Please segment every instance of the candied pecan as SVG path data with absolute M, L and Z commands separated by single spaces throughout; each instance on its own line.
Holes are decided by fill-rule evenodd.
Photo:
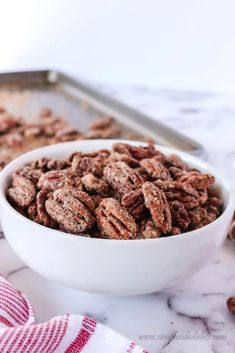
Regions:
M 186 170 L 189 168 L 186 162 L 184 162 L 180 156 L 173 154 L 174 155 L 170 155 L 164 158 L 164 164 L 168 167 L 175 167 L 179 169 Z
M 46 166 L 48 170 L 60 170 L 65 169 L 71 166 L 71 162 L 69 160 L 65 159 L 58 160 L 56 159 L 52 159 L 48 160 L 48 161 Z
M 189 184 L 193 186 L 196 189 L 205 189 L 209 188 L 213 184 L 215 180 L 214 176 L 207 174 L 202 174 L 198 172 L 194 171 L 192 171 L 180 177 L 179 180 L 180 182 L 184 182 Z
M 118 137 L 120 134 L 121 130 L 119 125 L 115 122 L 113 118 L 107 117 L 103 117 L 105 118 L 100 118 L 92 122 L 90 126 L 90 131 L 87 132 L 86 137 L 87 138 L 91 139 L 98 138 L 109 138 Z
M 89 129 L 94 130 L 104 129 L 110 126 L 110 124 L 116 121 L 111 117 L 108 117 L 104 116 L 106 117 L 101 117 L 97 118 L 90 123 L 89 128 Z
M 20 118 L 16 118 L 14 117 L 10 114 L 4 110 L 3 112 L 0 112 L 0 133 L 4 133 L 11 129 L 12 128 L 18 126 L 20 122 Z
M 198 207 L 194 209 L 189 211 L 189 216 L 191 219 L 191 228 L 193 229 L 197 229 L 202 227 L 214 221 L 217 217 L 217 216 L 215 213 L 211 212 L 207 212 L 206 208 Z
M 136 239 L 137 235 L 138 228 L 133 218 L 124 207 L 122 207 L 118 201 L 112 198 L 106 198 L 101 202 L 99 206 L 95 211 L 96 216 L 98 224 L 102 234 L 105 238 L 114 239 Z
M 231 297 L 227 299 L 227 307 L 230 313 L 234 315 L 235 315 L 235 297 Z
M 81 178 L 81 181 L 86 190 L 89 192 L 105 196 L 108 194 L 108 189 L 109 189 L 108 185 L 104 180 L 100 179 L 99 179 L 92 174 L 90 173 L 87 174 Z
M 69 123 L 64 120 L 60 118 L 57 118 L 53 116 L 48 116 L 47 118 L 43 120 L 42 128 L 43 132 L 44 135 L 48 137 L 52 137 L 56 135 L 57 131 L 60 131 L 66 128 L 70 127 Z
M 53 192 L 53 197 L 48 199 L 45 203 L 46 210 L 50 217 L 60 225 L 68 232 L 75 234 L 83 233 L 92 227 L 94 223 L 94 219 L 91 213 L 94 209 L 95 205 L 91 197 L 86 193 L 75 188 L 69 187 L 61 188 Z
M 168 169 L 172 178 L 174 179 L 172 180 L 178 180 L 181 176 L 185 175 L 185 171 L 177 167 L 171 166 L 173 167 L 169 167 L 169 169 Z
M 119 153 L 118 152 L 114 152 L 110 155 L 109 160 L 111 162 L 122 161 L 126 163 L 129 166 L 134 168 L 139 166 L 139 161 L 132 157 L 128 155 Z
M 22 145 L 23 141 L 23 136 L 18 132 L 11 132 L 13 133 L 8 133 L 5 137 L 5 142 L 6 146 L 11 147 L 16 147 Z
M 7 191 L 8 196 L 10 200 L 11 201 L 18 206 L 24 208 L 28 207 L 34 200 L 36 196 L 36 191 L 34 186 L 32 182 L 28 179 L 22 176 L 18 175 L 14 175 L 13 179 L 12 180 L 12 187 L 10 187 Z
M 56 140 L 59 142 L 63 142 L 72 141 L 80 139 L 84 139 L 84 134 L 79 131 L 79 130 L 69 127 L 66 127 L 56 131 Z
M 164 192 L 152 183 L 150 182 L 145 182 L 142 187 L 142 189 L 144 197 L 146 207 L 149 209 L 153 220 L 155 224 L 163 233 L 167 233 L 171 231 L 172 225 L 172 219 L 170 210 L 168 202 Z
M 36 197 L 36 202 L 35 202 L 28 208 L 27 212 L 30 219 L 38 223 L 48 227 L 54 228 L 57 226 L 56 225 L 55 221 L 51 219 L 47 212 L 45 207 L 45 203 L 48 197 L 48 191 L 44 189 L 44 190 L 39 191 Z
M 114 151 L 119 153 L 128 155 L 138 160 L 140 160 L 146 158 L 150 158 L 160 153 L 160 152 L 155 149 L 154 145 L 150 144 L 146 146 L 133 146 L 129 144 L 125 143 L 116 143 L 114 144 L 113 145 L 113 149 Z
M 143 239 L 147 239 L 156 238 L 160 237 L 162 233 L 160 229 L 156 227 L 156 226 L 152 219 L 142 220 L 140 227 L 140 238 Z
M 39 169 L 43 171 L 44 172 L 48 171 L 47 170 L 47 165 L 50 160 L 50 159 L 46 157 L 43 157 L 39 159 L 31 162 L 29 164 L 32 168 L 37 169 Z
M 0 156 L 0 172 L 11 160 L 12 159 L 10 154 L 3 154 L 1 155 Z
M 201 205 L 203 205 L 207 202 L 208 198 L 208 194 L 207 189 L 199 189 L 201 190 L 197 190 L 199 203 Z
M 100 195 L 92 195 L 92 198 L 94 202 L 95 206 L 95 208 L 97 208 L 103 200 L 105 198 Z
M 26 166 L 20 168 L 14 173 L 13 174 L 13 178 L 16 175 L 20 175 L 30 180 L 33 184 L 37 184 L 37 183 L 39 179 L 43 173 L 40 169 L 36 169 L 34 168 L 30 165 L 26 165 Z
M 126 163 L 119 161 L 117 162 L 110 162 L 104 169 L 104 178 L 113 189 L 122 195 L 123 194 L 127 193 L 132 190 L 136 189 L 142 186 L 144 180 L 140 173 L 136 170 L 129 167 Z
M 163 190 L 166 196 L 169 201 L 176 200 L 180 201 L 184 206 L 186 209 L 190 209 L 195 207 L 199 205 L 199 200 L 197 191 L 190 185 L 188 184 L 176 181 L 166 181 L 156 180 L 158 181 L 154 181 L 154 184 L 162 190 Z
M 169 203 L 170 207 L 171 214 L 172 216 L 172 221 L 173 225 L 181 229 L 179 230 L 186 230 L 188 227 L 190 223 L 190 219 L 186 210 L 184 206 L 181 202 L 177 201 L 173 201 Z
M 176 227 L 172 227 L 171 231 L 171 235 L 177 235 L 181 234 L 181 232 L 180 228 Z
M 49 171 L 41 175 L 37 184 L 37 188 L 41 189 L 45 188 L 51 190 L 55 190 L 62 187 L 67 186 L 75 186 L 81 189 L 82 187 L 80 178 L 74 175 L 70 169 L 66 169 L 62 170 L 55 170 Z
M 95 157 L 83 156 L 79 153 L 73 156 L 72 163 L 72 168 L 73 172 L 80 176 L 84 176 L 86 174 L 91 173 L 98 177 L 102 176 L 103 174 L 103 170 L 105 162 L 105 158 L 104 157 L 99 155 Z M 106 157 L 107 159 L 107 154 Z
M 41 126 L 38 124 L 27 124 L 24 129 L 24 136 L 27 137 L 32 137 L 40 135 L 43 131 Z
M 42 107 L 39 114 L 41 117 L 46 118 L 50 117 L 52 115 L 52 111 L 51 108 L 47 107 Z
M 163 164 L 153 157 L 154 158 L 147 159 L 143 159 L 140 161 L 140 165 L 145 169 L 148 175 L 154 179 L 158 179 L 167 180 L 171 179 L 170 176 L 170 174 L 168 170 Z
M 144 199 L 142 189 L 138 189 L 129 192 L 124 195 L 123 196 L 121 200 L 121 205 L 128 209 L 129 213 L 132 215 L 135 220 L 139 220 L 143 218 L 145 216 L 146 212 L 146 208 L 144 203 Z

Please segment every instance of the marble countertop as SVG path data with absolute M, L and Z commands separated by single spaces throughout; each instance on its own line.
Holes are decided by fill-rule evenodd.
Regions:
M 133 340 L 153 353 L 235 353 L 235 319 L 228 312 L 226 306 L 226 300 L 228 296 L 235 295 L 235 245 L 228 240 L 206 267 L 193 277 L 176 287 L 156 293 L 133 297 L 118 297 L 90 294 L 69 289 L 56 284 L 40 276 L 28 268 L 13 252 L 7 243 L 3 237 L 0 241 L 0 270 L 8 279 L 11 283 L 26 293 L 35 308 L 37 323 L 65 313 L 85 314 L 108 326 Z M 209 161 L 215 165 L 227 178 L 231 186 L 232 191 L 235 192 L 235 146 L 234 142 L 235 126 L 235 98 L 207 93 L 183 92 L 167 90 L 158 90 L 141 87 L 131 87 L 98 85 L 100 89 L 163 122 L 177 129 L 200 142 L 206 149 Z

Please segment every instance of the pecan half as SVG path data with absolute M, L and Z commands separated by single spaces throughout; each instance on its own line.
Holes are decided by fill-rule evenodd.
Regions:
M 168 202 L 166 197 L 163 191 L 162 191 L 152 183 L 150 182 L 145 182 L 142 187 L 146 207 L 149 209 L 153 220 L 157 228 L 158 228 L 164 233 L 168 233 L 171 231 L 172 225 L 172 219 L 170 210 Z
M 40 189 L 56 190 L 57 189 L 66 186 L 75 186 L 81 189 L 82 187 L 80 178 L 75 176 L 70 169 L 65 169 L 63 170 L 53 170 L 41 175 L 37 184 L 37 187 Z
M 170 202 L 170 209 L 172 217 L 172 222 L 175 227 L 177 227 L 181 230 L 186 230 L 188 227 L 190 223 L 190 219 L 186 210 L 184 206 L 181 202 L 177 201 L 174 201 Z
M 102 176 L 103 174 L 103 170 L 105 163 L 105 159 L 107 159 L 109 155 L 105 154 L 101 154 L 94 157 L 90 156 L 84 156 L 79 153 L 73 156 L 72 161 L 72 168 L 73 172 L 79 176 L 83 176 L 89 173 L 91 173 L 98 177 Z
M 123 195 L 122 199 L 121 200 L 121 205 L 128 209 L 129 213 L 132 215 L 135 220 L 141 220 L 146 214 L 146 209 L 145 205 L 144 200 L 142 189 L 138 189 L 136 190 L 131 191 L 128 193 Z
M 120 126 L 116 123 L 114 119 L 110 117 L 105 117 L 103 118 L 99 118 L 92 122 L 90 126 L 90 131 L 87 132 L 86 137 L 87 138 L 91 139 L 98 138 L 103 138 L 107 139 L 108 138 L 112 138 L 120 136 L 120 132 L 121 132 Z
M 113 189 L 118 192 L 122 195 L 140 187 L 143 184 L 144 180 L 140 173 L 134 169 L 130 168 L 126 163 L 122 162 L 118 161 L 120 162 L 112 162 L 107 165 L 104 169 L 104 178 Z
M 169 167 L 175 167 L 182 170 L 188 170 L 189 167 L 188 166 L 186 162 L 184 162 L 180 156 L 174 154 L 166 157 L 165 156 L 164 163 L 165 165 Z
M 28 215 L 30 219 L 38 223 L 48 227 L 54 228 L 57 226 L 56 225 L 55 221 L 51 219 L 47 212 L 45 207 L 45 203 L 48 197 L 48 191 L 44 189 L 44 190 L 39 191 L 36 197 L 36 202 L 31 205 L 28 210 Z
M 84 192 L 70 187 L 59 189 L 53 192 L 53 197 L 48 199 L 45 204 L 46 211 L 52 219 L 62 226 L 65 231 L 75 234 L 79 234 L 84 232 L 91 228 L 94 223 L 94 219 L 91 213 L 94 209 L 95 205 L 92 199 L 89 195 Z
M 154 179 L 158 179 L 167 180 L 171 179 L 170 176 L 170 174 L 167 168 L 160 162 L 156 158 L 152 157 L 154 158 L 147 159 L 143 159 L 140 161 L 140 165 L 145 169 L 148 175 Z
M 146 158 L 150 158 L 160 153 L 160 152 L 155 149 L 154 145 L 150 144 L 146 146 L 134 146 L 124 143 L 116 143 L 114 144 L 113 145 L 113 150 L 119 153 L 128 155 L 138 160 L 140 160 Z
M 213 184 L 215 181 L 215 180 L 214 176 L 207 174 L 202 174 L 198 172 L 194 171 L 192 171 L 180 177 L 179 180 L 180 182 L 184 182 L 189 184 L 196 189 L 206 189 L 213 185 Z
M 39 179 L 43 173 L 40 169 L 36 169 L 29 165 L 27 165 L 23 167 L 18 169 L 13 175 L 14 178 L 14 175 L 20 175 L 28 179 L 35 185 L 36 185 Z
M 137 233 L 138 229 L 136 224 L 133 218 L 124 207 L 122 207 L 118 201 L 112 198 L 106 198 L 101 202 L 99 206 L 95 211 L 96 216 L 98 224 L 102 234 L 105 238 L 114 239 L 134 239 L 137 237 Z
M 32 182 L 28 179 L 24 177 L 19 175 L 15 175 L 12 180 L 12 187 L 9 188 L 7 192 L 9 199 L 15 204 L 20 207 L 25 208 L 30 206 L 30 205 L 34 200 L 36 196 L 36 191 L 34 186 Z
M 166 196 L 169 201 L 173 201 L 174 200 L 179 201 L 183 204 L 186 209 L 190 209 L 195 207 L 199 205 L 199 200 L 197 191 L 190 185 L 182 182 L 174 181 L 164 181 L 158 180 L 153 183 L 162 190 L 163 190 Z
M 149 239 L 156 238 L 160 237 L 162 233 L 160 229 L 156 227 L 156 226 L 152 219 L 142 220 L 140 227 L 140 238 L 143 239 Z
M 86 190 L 89 192 L 101 195 L 103 196 L 107 196 L 109 188 L 107 183 L 104 180 L 100 179 L 99 179 L 92 174 L 90 173 L 87 174 L 81 178 L 81 181 Z
M 127 165 L 133 168 L 139 167 L 139 161 L 136 159 L 126 154 L 122 154 L 117 152 L 114 152 L 110 155 L 109 160 L 110 162 L 114 162 L 121 161 L 125 162 Z

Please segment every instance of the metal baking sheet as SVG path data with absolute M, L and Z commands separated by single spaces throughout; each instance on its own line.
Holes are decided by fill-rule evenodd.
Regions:
M 7 73 L 0 74 L 0 105 L 4 106 L 11 112 L 17 115 L 21 115 L 25 118 L 31 119 L 37 116 L 39 110 L 44 106 L 50 107 L 58 115 L 69 120 L 75 127 L 82 131 L 85 131 L 92 119 L 105 114 L 114 117 L 121 125 L 126 130 L 135 133 L 145 135 L 157 143 L 170 147 L 176 148 L 198 155 L 203 155 L 204 151 L 201 145 L 189 138 L 142 113 L 124 104 L 97 91 L 81 81 L 76 80 L 61 72 L 50 70 L 45 70 L 41 71 L 34 71 Z

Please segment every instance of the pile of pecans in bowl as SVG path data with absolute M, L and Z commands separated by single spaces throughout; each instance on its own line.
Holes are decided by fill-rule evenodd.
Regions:
M 222 201 L 214 185 L 215 180 L 213 176 L 191 168 L 177 155 L 166 156 L 151 145 L 137 147 L 124 143 L 115 143 L 112 150 L 102 150 L 92 153 L 75 152 L 66 159 L 58 160 L 44 158 L 31 162 L 17 170 L 12 176 L 12 180 L 7 192 L 8 199 L 14 208 L 30 219 L 45 226 L 73 234 L 110 239 L 145 239 L 176 235 L 200 228 L 214 221 L 221 213 Z

